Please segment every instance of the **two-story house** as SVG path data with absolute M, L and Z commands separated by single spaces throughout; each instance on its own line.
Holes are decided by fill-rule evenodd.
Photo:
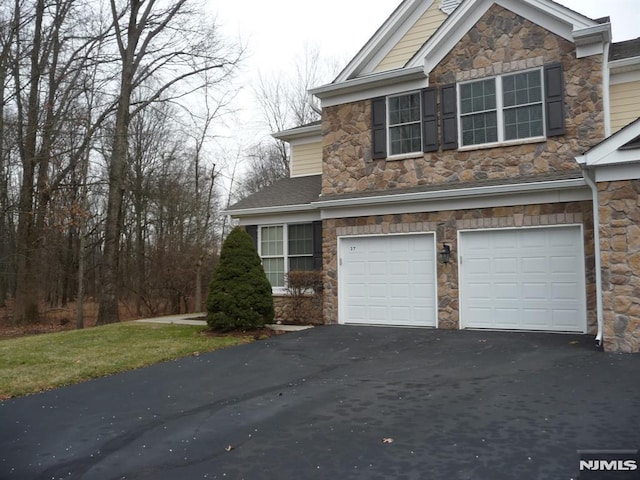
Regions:
M 292 146 L 291 177 L 232 206 L 228 212 L 252 233 L 276 296 L 282 293 L 288 270 L 321 268 L 324 274 L 323 314 L 326 323 L 591 333 L 608 351 L 640 351 L 640 39 L 612 44 L 609 19 L 591 19 L 550 0 L 404 0 L 333 82 L 310 91 L 322 101 L 322 122 L 276 134 Z

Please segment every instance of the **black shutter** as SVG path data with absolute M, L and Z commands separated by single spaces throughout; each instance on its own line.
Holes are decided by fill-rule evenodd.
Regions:
M 383 159 L 387 157 L 386 118 L 386 97 L 380 97 L 372 100 L 372 159 Z
M 313 221 L 313 254 L 314 270 L 321 271 L 323 267 L 322 252 L 323 254 L 322 245 L 322 221 Z
M 544 66 L 544 77 L 545 91 L 547 136 L 552 136 L 563 135 L 565 131 L 564 94 L 564 83 L 562 65 L 559 63 Z
M 442 146 L 443 150 L 457 149 L 458 145 L 457 122 L 457 103 L 456 84 L 451 84 L 441 87 L 441 112 L 442 134 Z
M 249 226 L 245 226 L 245 230 L 251 237 L 256 248 L 257 251 L 258 249 L 258 242 L 257 244 L 258 232 L 257 233 L 258 226 L 256 225 L 247 225 Z
M 436 93 L 437 91 L 435 87 L 432 87 L 422 90 L 422 117 L 423 149 L 424 152 L 431 152 L 439 150 L 438 149 L 437 116 L 437 98 Z

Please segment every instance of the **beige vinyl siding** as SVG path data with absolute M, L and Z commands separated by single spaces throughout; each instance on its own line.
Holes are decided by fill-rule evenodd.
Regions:
M 299 176 L 321 174 L 322 172 L 322 141 L 293 145 L 291 147 L 292 169 L 291 176 Z
M 629 82 L 611 85 L 610 90 L 611 116 L 611 128 L 613 133 L 640 117 L 640 81 Z
M 434 1 L 430 7 L 426 11 L 383 59 L 373 71 L 379 72 L 403 67 L 422 46 L 444 21 L 448 16 L 439 9 L 440 1 Z

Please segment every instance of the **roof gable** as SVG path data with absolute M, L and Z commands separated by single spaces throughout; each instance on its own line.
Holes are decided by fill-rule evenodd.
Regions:
M 493 4 L 499 5 L 539 25 L 549 31 L 578 45 L 592 45 L 602 39 L 608 41 L 610 37 L 610 23 L 601 24 L 550 0 L 465 0 L 447 19 L 407 64 L 406 68 L 416 67 L 420 65 L 424 66 L 425 73 L 429 73 L 455 46 L 470 29 L 477 23 Z
M 380 63 L 425 13 L 432 5 L 439 4 L 441 0 L 404 0 L 396 9 L 336 78 L 334 83 L 340 83 L 364 75 L 372 73 Z
M 628 164 L 640 162 L 640 118 L 639 118 L 598 144 L 576 159 L 581 164 L 587 167 L 603 167 Z

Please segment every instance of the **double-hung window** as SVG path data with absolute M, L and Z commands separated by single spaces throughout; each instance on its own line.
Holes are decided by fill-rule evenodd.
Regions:
M 421 96 L 420 92 L 412 93 L 389 97 L 388 100 L 388 123 L 389 155 L 397 155 L 422 152 L 421 101 Z
M 479 145 L 545 136 L 544 125 L 542 72 L 541 69 L 460 84 L 459 89 L 460 122 L 461 142 L 462 146 Z
M 313 227 L 312 223 L 302 224 L 264 226 L 260 228 L 259 247 L 264 269 L 268 279 L 273 287 L 285 287 L 285 274 L 294 270 L 314 270 L 313 245 Z

